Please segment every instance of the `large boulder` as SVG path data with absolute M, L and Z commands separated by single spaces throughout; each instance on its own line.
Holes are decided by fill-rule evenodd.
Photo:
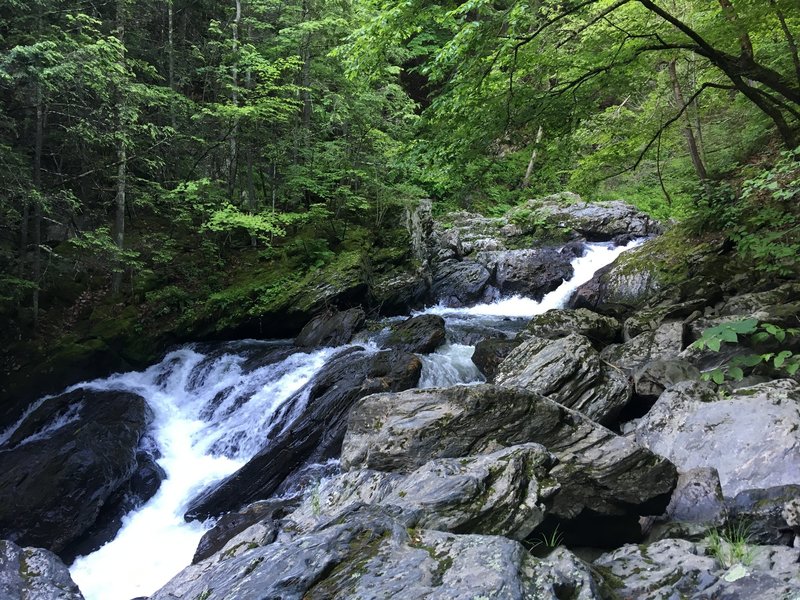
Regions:
M 682 471 L 703 467 L 714 467 L 719 473 L 722 489 L 726 497 L 731 497 L 744 490 L 800 483 L 800 385 L 790 380 L 779 380 L 735 390 L 723 398 L 709 385 L 695 382 L 679 383 L 663 393 L 650 411 L 638 424 L 635 431 L 635 440 L 659 455 L 669 459 Z
M 74 391 L 44 400 L 25 418 L 0 447 L 0 536 L 22 544 L 44 547 L 55 552 L 61 551 L 91 527 L 103 507 L 119 490 L 123 489 L 137 470 L 137 448 L 153 415 L 143 398 L 132 393 L 81 388 Z
M 489 385 L 479 385 L 372 395 L 358 403 L 351 413 L 340 462 L 345 470 L 365 468 L 381 471 L 410 473 L 431 460 L 442 458 L 460 458 L 493 451 L 499 447 L 531 443 L 541 444 L 561 461 L 549 473 L 560 488 L 547 502 L 549 512 L 559 518 L 570 519 L 585 514 L 625 516 L 637 514 L 660 514 L 666 506 L 678 476 L 672 464 L 626 439 L 615 434 L 578 413 L 532 392 Z
M 526 336 L 532 335 L 539 338 L 556 339 L 576 333 L 587 337 L 595 347 L 600 348 L 616 341 L 620 337 L 621 325 L 615 318 L 599 314 L 583 308 L 577 309 L 553 309 L 532 318 L 525 330 L 521 335 Z
M 323 369 L 290 400 L 285 414 L 292 415 L 294 406 L 300 414 L 292 421 L 275 428 L 263 448 L 239 470 L 194 500 L 186 515 L 190 519 L 216 516 L 269 496 L 273 493 L 304 465 L 337 457 L 340 450 L 349 411 L 357 400 L 371 393 L 404 390 L 417 385 L 423 365 L 415 355 L 393 351 L 372 352 L 359 347 L 354 347 L 343 351 L 329 361 Z
M 401 322 L 391 326 L 391 331 L 384 345 L 403 352 L 424 354 L 432 352 L 444 343 L 446 338 L 445 321 L 441 316 L 428 314 L 408 318 Z
M 617 370 L 605 366 L 587 338 L 578 334 L 571 334 L 566 337 L 554 340 L 531 337 L 513 350 L 498 367 L 493 381 L 498 385 L 518 387 L 541 394 L 572 409 L 579 411 L 595 421 L 605 424 L 610 424 L 630 399 L 631 394 L 627 379 Z
M 485 455 L 435 459 L 405 475 L 364 469 L 347 472 L 322 482 L 306 499 L 299 509 L 287 518 L 308 530 L 321 520 L 337 516 L 348 507 L 358 503 L 400 506 L 417 514 L 417 527 L 455 532 L 500 535 L 523 541 L 543 520 L 545 509 L 542 501 L 558 489 L 547 484 L 549 470 L 554 464 L 554 457 L 539 444 L 524 444 L 504 449 Z
M 653 331 L 645 331 L 632 339 L 621 344 L 613 344 L 604 348 L 601 355 L 604 361 L 621 369 L 630 375 L 650 361 L 675 359 L 679 357 L 685 346 L 684 341 L 684 325 L 680 322 L 669 322 L 661 325 Z
M 489 338 L 478 342 L 475 347 L 472 357 L 472 361 L 489 382 L 493 381 L 500 365 L 515 348 L 520 345 L 522 340 L 503 338 Z
M 555 226 L 569 228 L 578 232 L 590 241 L 608 241 L 621 236 L 629 236 L 642 237 L 663 232 L 659 223 L 634 207 L 622 201 L 612 201 L 588 203 L 575 194 L 563 193 L 529 201 L 527 205 L 529 209 L 535 210 L 538 216 Z
M 432 301 L 451 307 L 459 307 L 490 299 L 494 293 L 489 285 L 491 274 L 484 266 L 476 262 L 451 260 L 435 265 L 430 293 Z
M 83 600 L 83 596 L 71 577 L 68 569 L 55 554 L 44 549 L 28 547 L 22 548 L 7 540 L 0 540 L 0 597 L 9 600 Z
M 363 310 L 359 308 L 353 308 L 345 311 L 335 312 L 325 312 L 317 315 L 308 322 L 298 335 L 295 341 L 296 345 L 302 347 L 312 347 L 339 346 L 350 342 L 354 335 L 364 324 L 366 316 Z
M 150 600 L 221 600 L 227 598 L 280 598 L 284 600 L 348 600 L 352 598 L 445 598 L 453 600 L 472 600 L 483 597 L 501 600 L 520 600 L 527 598 L 558 600 L 567 589 L 576 600 L 592 600 L 600 597 L 588 567 L 563 549 L 549 561 L 536 560 L 520 543 L 502 537 L 475 535 L 459 535 L 416 528 L 413 516 L 381 507 L 376 509 L 361 507 L 306 535 L 284 538 L 266 545 L 255 542 L 222 552 L 187 568 L 152 596 Z
M 559 248 L 549 248 L 506 251 L 484 252 L 478 254 L 474 259 L 486 267 L 490 273 L 494 273 L 494 283 L 503 295 L 519 295 L 540 299 L 547 293 L 557 288 L 563 281 L 571 278 L 574 272 L 571 262 L 574 257 L 568 252 L 561 252 Z
M 594 567 L 614 589 L 616 597 L 646 600 L 665 600 L 669 598 L 686 598 L 727 600 L 773 598 L 795 598 L 800 592 L 800 571 L 797 567 L 798 551 L 784 546 L 771 546 L 751 547 L 746 565 L 729 563 L 724 543 L 721 553 L 723 560 L 711 554 L 707 546 L 680 539 L 666 539 L 647 546 L 628 545 L 602 556 L 594 562 Z

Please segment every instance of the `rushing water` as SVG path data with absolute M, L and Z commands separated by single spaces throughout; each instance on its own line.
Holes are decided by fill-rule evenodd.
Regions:
M 183 515 L 189 503 L 203 488 L 234 472 L 259 450 L 267 434 L 274 428 L 292 421 L 305 405 L 300 391 L 338 349 L 325 349 L 307 353 L 294 351 L 286 344 L 248 341 L 206 351 L 199 347 L 185 347 L 170 354 L 160 363 L 142 372 L 123 374 L 81 385 L 98 390 L 126 390 L 145 397 L 156 417 L 150 434 L 161 452 L 158 461 L 167 475 L 155 497 L 125 517 L 116 538 L 95 552 L 74 562 L 70 572 L 88 600 L 124 600 L 153 593 L 190 562 L 198 542 L 211 523 L 185 522 Z M 420 388 L 476 383 L 484 380 L 471 360 L 475 341 L 488 335 L 513 336 L 531 316 L 563 306 L 574 290 L 635 243 L 616 248 L 609 244 L 589 244 L 585 255 L 573 261 L 575 276 L 538 302 L 518 296 L 467 308 L 453 309 L 437 306 L 423 311 L 443 315 L 447 325 L 449 341 L 435 352 L 424 357 Z M 273 352 L 273 361 L 260 365 L 256 357 Z

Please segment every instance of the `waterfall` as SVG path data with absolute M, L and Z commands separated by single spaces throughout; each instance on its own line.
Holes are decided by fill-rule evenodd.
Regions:
M 133 597 L 152 594 L 190 562 L 200 537 L 213 523 L 185 522 L 183 516 L 188 503 L 203 489 L 233 473 L 259 450 L 270 432 L 287 427 L 304 408 L 303 388 L 339 349 L 331 348 L 301 353 L 287 343 L 250 341 L 227 344 L 210 350 L 194 345 L 170 353 L 162 362 L 142 372 L 122 374 L 79 385 L 98 390 L 123 390 L 144 396 L 156 416 L 150 434 L 159 448 L 159 463 L 167 475 L 155 497 L 126 516 L 115 539 L 88 556 L 78 558 L 71 567 L 72 576 L 88 600 L 128 600 Z M 438 306 L 422 311 L 443 315 L 448 331 L 448 343 L 429 355 L 420 357 L 424 363 L 419 387 L 437 387 L 480 382 L 484 379 L 471 360 L 475 342 L 484 337 L 513 337 L 532 316 L 563 306 L 575 289 L 622 252 L 640 243 L 636 241 L 622 248 L 609 244 L 587 244 L 585 254 L 573 261 L 574 276 L 539 301 L 517 296 L 457 310 Z M 380 336 L 372 334 L 364 339 L 372 349 Z
M 167 474 L 156 495 L 142 507 L 126 516 L 116 538 L 92 554 L 76 559 L 70 571 L 87 600 L 129 600 L 133 597 L 152 594 L 190 562 L 200 538 L 209 525 L 197 522 L 185 523 L 183 516 L 187 504 L 200 490 L 237 470 L 259 449 L 269 431 L 288 421 L 280 409 L 323 365 L 335 349 L 325 349 L 310 353 L 294 353 L 274 363 L 247 370 L 249 351 L 238 352 L 235 344 L 222 353 L 206 354 L 189 347 L 171 353 L 160 363 L 143 372 L 127 373 L 82 385 L 96 390 L 123 390 L 137 393 L 146 399 L 155 414 L 152 433 L 162 455 L 158 461 Z M 246 350 L 274 348 L 274 344 L 247 342 Z

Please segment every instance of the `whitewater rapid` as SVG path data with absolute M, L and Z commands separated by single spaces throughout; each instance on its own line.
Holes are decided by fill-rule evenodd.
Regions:
M 167 474 L 154 498 L 126 516 L 116 538 L 89 556 L 79 557 L 70 568 L 72 576 L 87 600 L 125 600 L 154 593 L 190 562 L 201 537 L 214 523 L 185 522 L 183 516 L 191 500 L 203 489 L 236 471 L 261 448 L 268 433 L 279 423 L 290 424 L 306 405 L 298 393 L 340 348 L 328 348 L 312 352 L 294 352 L 287 343 L 250 341 L 231 344 L 221 352 L 205 352 L 195 347 L 182 348 L 168 355 L 162 362 L 142 372 L 128 373 L 76 386 L 100 390 L 124 390 L 144 396 L 156 416 L 150 433 L 160 452 L 158 462 Z M 443 315 L 448 329 L 448 342 L 430 355 L 421 356 L 423 367 L 419 386 L 424 388 L 478 383 L 485 380 L 471 359 L 475 346 L 454 338 L 469 333 L 492 331 L 512 335 L 523 327 L 530 317 L 564 306 L 574 290 L 622 253 L 642 242 L 634 242 L 618 248 L 610 244 L 587 244 L 584 255 L 573 260 L 574 276 L 539 301 L 517 296 L 457 310 L 436 305 L 421 312 Z M 281 360 L 262 366 L 247 366 L 252 357 L 278 348 L 286 352 Z M 365 338 L 367 349 L 377 350 L 372 340 Z

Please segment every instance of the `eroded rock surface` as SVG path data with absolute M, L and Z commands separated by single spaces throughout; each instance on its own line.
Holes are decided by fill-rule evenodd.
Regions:
M 76 585 L 72 580 L 68 569 L 55 554 L 43 549 L 28 547 L 22 548 L 9 541 L 0 540 L 0 597 L 9 600 L 83 600 L 83 596 Z

